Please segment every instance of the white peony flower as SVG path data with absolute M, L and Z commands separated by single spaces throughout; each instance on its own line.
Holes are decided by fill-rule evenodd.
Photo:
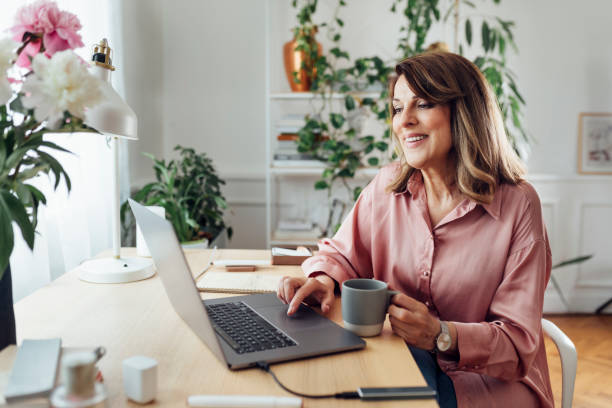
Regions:
M 0 105 L 4 105 L 12 97 L 12 90 L 7 78 L 7 71 L 12 65 L 12 60 L 16 58 L 15 51 L 18 45 L 11 38 L 5 38 L 0 40 Z
M 48 127 L 53 128 L 57 127 L 65 111 L 79 118 L 84 118 L 85 109 L 94 106 L 102 100 L 101 81 L 89 73 L 86 66 L 79 57 L 70 50 L 55 53 L 50 59 L 41 54 L 37 54 L 32 61 L 33 74 L 27 77 L 23 85 L 22 89 L 25 94 L 23 101 L 24 106 L 30 109 L 34 109 L 34 114 L 37 121 L 48 120 Z

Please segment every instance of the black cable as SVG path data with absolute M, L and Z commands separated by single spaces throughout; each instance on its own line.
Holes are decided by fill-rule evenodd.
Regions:
M 360 399 L 358 392 L 343 392 L 332 394 L 306 394 L 291 390 L 281 383 L 276 376 L 270 369 L 269 364 L 263 361 L 256 362 L 257 367 L 271 375 L 276 383 L 284 390 L 294 395 L 305 398 L 316 399 L 332 398 L 341 399 Z

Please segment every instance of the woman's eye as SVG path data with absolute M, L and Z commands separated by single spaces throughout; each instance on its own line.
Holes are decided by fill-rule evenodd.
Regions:
M 394 115 L 400 113 L 402 109 L 401 107 L 393 107 L 393 110 L 392 111 Z
M 419 105 L 418 103 L 418 108 L 423 109 L 428 109 L 433 107 L 435 105 L 432 103 L 420 103 Z

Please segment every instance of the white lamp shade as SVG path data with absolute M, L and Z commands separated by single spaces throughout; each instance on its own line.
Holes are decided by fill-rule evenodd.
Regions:
M 100 132 L 106 135 L 135 140 L 138 140 L 137 125 L 137 118 L 135 113 L 116 92 L 113 88 L 110 82 L 110 72 L 104 68 L 94 65 L 91 69 L 92 74 L 101 79 L 103 96 L 103 101 L 99 104 L 87 110 L 85 114 L 85 123 Z

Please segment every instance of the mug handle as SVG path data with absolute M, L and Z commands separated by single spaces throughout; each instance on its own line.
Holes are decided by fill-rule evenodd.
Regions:
M 394 295 L 402 293 L 399 291 L 391 290 L 387 290 L 387 310 L 390 304 L 391 299 Z

